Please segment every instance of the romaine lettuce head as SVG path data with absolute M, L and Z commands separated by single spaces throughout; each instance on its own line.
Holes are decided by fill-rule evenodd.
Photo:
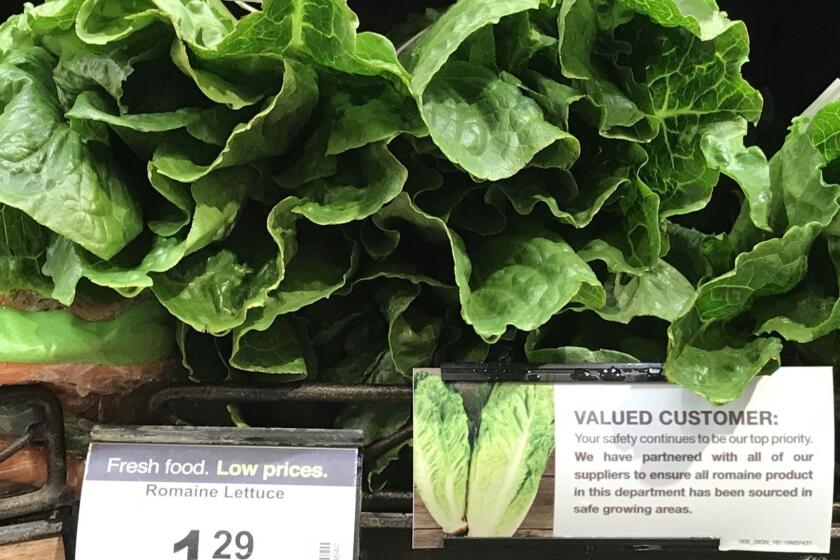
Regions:
M 467 528 L 465 517 L 467 482 L 470 459 L 469 430 L 468 421 L 461 396 L 454 388 L 443 383 L 439 376 L 421 372 L 415 378 L 414 407 L 414 484 L 429 512 L 446 534 L 455 535 L 463 534 Z
M 479 433 L 470 466 L 467 512 L 467 520 L 470 537 L 510 537 L 515 533 L 530 509 L 536 494 L 549 457 L 554 447 L 554 417 L 553 386 L 547 384 L 503 383 L 495 386 L 482 412 Z
M 730 262 L 729 269 L 699 284 L 695 296 L 669 328 L 669 352 L 665 370 L 670 380 L 691 389 L 717 403 L 724 403 L 736 398 L 753 376 L 774 370 L 781 363 L 781 352 L 786 343 L 792 352 L 801 343 L 819 347 L 840 329 L 840 304 L 837 298 L 840 274 L 840 231 L 838 217 L 840 210 L 840 177 L 837 172 L 840 155 L 837 140 L 840 135 L 840 101 L 821 108 L 812 118 L 800 117 L 794 120 L 784 146 L 770 161 L 769 222 L 773 232 L 758 230 L 741 217 L 725 239 L 738 253 Z M 802 359 L 807 363 L 833 363 L 831 355 L 815 360 L 807 350 Z

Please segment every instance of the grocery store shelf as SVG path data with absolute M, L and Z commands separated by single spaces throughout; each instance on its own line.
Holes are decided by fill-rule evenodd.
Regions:
M 63 530 L 63 522 L 59 519 L 50 519 L 33 521 L 0 527 L 0 546 L 14 544 L 24 542 L 44 539 L 61 535 Z
M 364 529 L 410 529 L 412 525 L 412 518 L 411 514 L 401 513 L 380 513 L 362 512 L 360 519 L 360 526 Z
M 380 491 L 382 492 L 364 493 L 362 500 L 362 506 L 365 511 L 380 512 L 396 512 L 405 514 L 411 511 L 413 496 L 411 492 L 398 492 Z
M 0 498 L 0 519 L 7 519 L 36 513 L 54 508 L 64 492 L 67 475 L 67 465 L 65 451 L 65 439 L 61 406 L 56 396 L 49 390 L 39 386 L 10 386 L 0 388 L 0 407 L 7 405 L 19 406 L 24 403 L 32 408 L 33 412 L 41 419 L 39 423 L 32 425 L 26 433 L 12 441 L 0 451 L 0 463 L 21 450 L 32 442 L 43 442 L 46 451 L 47 463 L 46 481 L 43 486 L 31 492 Z
M 410 386 L 314 384 L 288 385 L 273 387 L 265 387 L 226 385 L 183 385 L 165 388 L 153 395 L 149 400 L 148 407 L 149 416 L 154 419 L 184 424 L 185 420 L 177 416 L 172 410 L 172 404 L 179 402 L 256 403 L 295 402 L 349 403 L 358 402 L 382 403 L 397 402 L 410 402 L 412 393 Z

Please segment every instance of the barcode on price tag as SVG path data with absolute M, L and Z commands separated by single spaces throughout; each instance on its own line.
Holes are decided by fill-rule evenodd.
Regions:
M 209 560 L 224 559 L 251 560 L 310 559 L 317 550 L 317 560 L 354 560 L 357 550 L 360 497 L 360 432 L 343 433 L 343 439 L 304 432 L 315 442 L 277 430 L 251 431 L 248 445 L 218 444 L 229 439 L 216 432 L 191 434 L 193 443 L 162 443 L 163 436 L 139 443 L 129 443 L 130 436 L 114 437 L 115 432 L 105 430 L 90 446 L 81 501 L 76 560 Z M 171 437 L 173 428 L 165 428 L 163 434 Z M 247 437 L 240 431 L 235 432 L 236 437 Z M 276 445 L 253 445 L 257 442 Z

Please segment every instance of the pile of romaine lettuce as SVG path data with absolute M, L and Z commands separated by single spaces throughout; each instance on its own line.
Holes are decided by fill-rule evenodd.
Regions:
M 237 20 L 219 0 L 51 0 L 10 18 L 0 31 L 0 294 L 33 293 L 65 305 L 104 298 L 153 297 L 174 317 L 184 364 L 195 380 L 264 383 L 302 379 L 334 383 L 407 383 L 412 368 L 446 361 L 515 360 L 562 362 L 662 360 L 669 378 L 719 403 L 734 399 L 753 376 L 776 368 L 785 349 L 787 363 L 832 363 L 838 347 L 838 169 L 840 158 L 840 104 L 795 122 L 785 147 L 768 163 L 760 149 L 743 144 L 749 125 L 759 119 L 763 98 L 740 75 L 748 54 L 748 32 L 706 0 L 460 0 L 406 43 L 395 46 L 380 34 L 357 32 L 358 20 L 343 0 L 266 0 L 259 12 Z M 365 428 L 370 441 L 394 432 L 410 419 L 407 406 L 347 407 L 335 420 L 340 426 Z M 251 421 L 248 410 L 237 410 L 237 421 Z

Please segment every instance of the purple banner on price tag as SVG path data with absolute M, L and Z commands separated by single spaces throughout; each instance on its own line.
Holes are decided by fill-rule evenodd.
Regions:
M 353 448 L 244 447 L 171 444 L 126 444 L 92 443 L 86 474 L 86 480 L 196 483 L 325 486 L 343 486 L 352 487 L 356 486 L 358 450 Z

